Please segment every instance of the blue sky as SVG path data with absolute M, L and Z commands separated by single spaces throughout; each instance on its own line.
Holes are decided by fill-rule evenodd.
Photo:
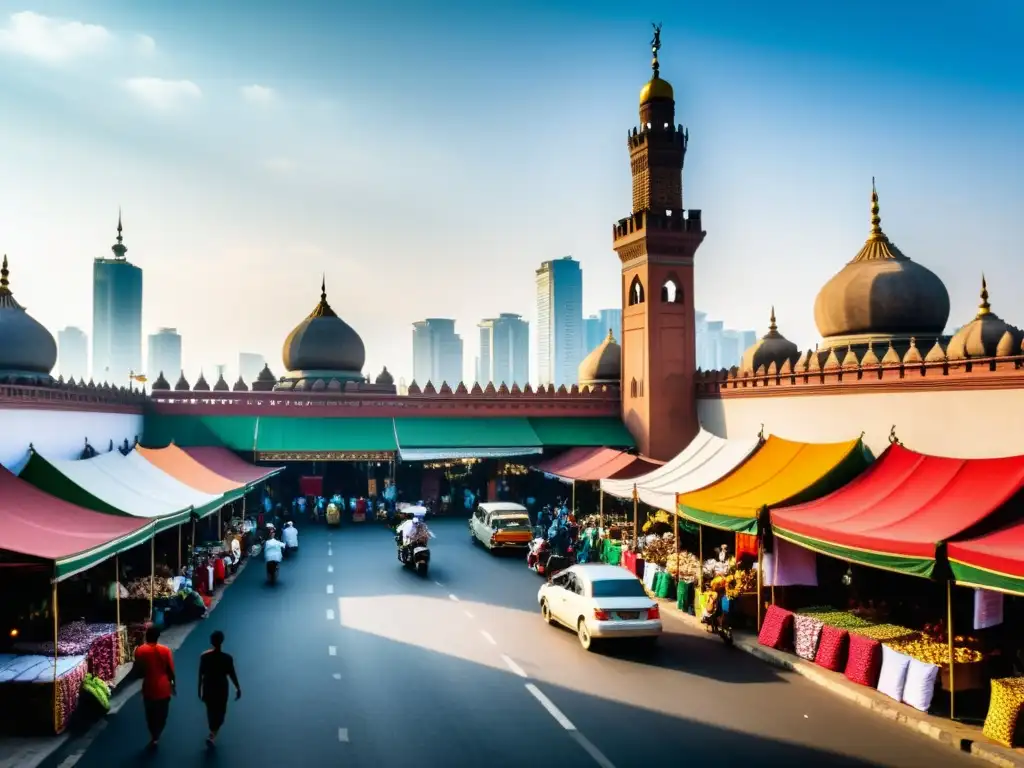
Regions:
M 189 375 L 225 362 L 233 372 L 238 350 L 262 352 L 279 373 L 282 338 L 316 303 L 322 270 L 333 306 L 364 336 L 372 375 L 384 365 L 406 377 L 411 371 L 411 322 L 426 316 L 455 316 L 466 343 L 466 370 L 471 371 L 478 319 L 505 311 L 535 314 L 534 271 L 540 261 L 570 253 L 583 262 L 586 312 L 618 303 L 618 261 L 610 249 L 611 223 L 629 213 L 630 189 L 625 133 L 637 120 L 637 93 L 649 74 L 650 21 L 663 21 L 662 74 L 675 85 L 678 119 L 691 131 L 684 190 L 687 207 L 702 208 L 708 236 L 697 257 L 697 306 L 732 327 L 764 329 L 773 303 L 781 331 L 804 348 L 814 346 L 813 301 L 818 288 L 858 250 L 867 232 L 870 179 L 877 176 L 884 228 L 906 253 L 944 278 L 952 298 L 951 326 L 973 316 L 982 268 L 989 277 L 993 308 L 1011 322 L 1024 325 L 1024 149 L 1024 63 L 1016 47 L 1024 32 L 1024 5 L 1014 0 L 955 3 L 686 2 L 393 2 L 357 3 L 253 0 L 244 4 L 193 0 L 166 3 L 97 0 L 2 6 L 0 35 L 0 250 L 9 254 L 17 298 L 50 328 L 91 325 L 91 261 L 112 244 L 118 204 L 123 206 L 129 257 L 146 270 L 145 332 L 174 325 L 183 333 Z

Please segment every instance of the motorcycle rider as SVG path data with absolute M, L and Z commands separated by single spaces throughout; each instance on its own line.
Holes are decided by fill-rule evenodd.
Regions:
M 426 525 L 425 518 L 426 513 L 422 508 L 415 512 L 413 516 L 399 525 L 396 532 L 399 545 L 404 551 L 407 561 L 410 548 L 417 544 L 423 543 L 435 537 Z
M 277 538 L 274 529 L 270 527 L 268 537 L 263 545 L 263 549 L 267 572 L 268 579 L 272 581 L 276 576 L 278 570 L 283 559 L 284 544 Z
M 294 554 L 298 548 L 298 532 L 292 521 L 287 521 L 283 530 L 282 533 L 283 542 L 289 553 Z

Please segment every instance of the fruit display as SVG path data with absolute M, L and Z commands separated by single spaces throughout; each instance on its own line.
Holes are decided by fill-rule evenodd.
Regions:
M 825 624 L 839 629 L 856 630 L 872 626 L 872 622 L 857 616 L 849 611 L 841 611 L 831 607 L 823 607 L 819 606 L 802 609 L 798 611 L 799 614 L 813 617 Z
M 941 643 L 925 636 L 920 636 L 914 639 L 886 643 L 894 650 L 921 661 L 942 667 L 949 666 L 949 651 L 947 643 Z M 954 645 L 954 657 L 957 664 L 977 663 L 983 660 L 984 656 L 982 652 L 974 648 L 963 645 Z
M 645 561 L 653 564 L 662 566 L 666 565 L 669 556 L 674 555 L 674 542 L 670 537 L 665 538 L 656 538 L 646 544 L 643 551 L 643 556 Z
M 150 586 L 151 582 L 150 577 L 147 576 L 134 580 L 125 585 L 131 599 L 144 599 L 148 600 L 150 596 Z M 169 578 L 162 578 L 158 576 L 152 580 L 154 598 L 170 597 L 174 594 L 173 581 Z
M 700 564 L 696 556 L 688 552 L 679 552 L 678 555 L 673 552 L 667 557 L 665 565 L 667 571 L 675 578 L 678 572 L 678 580 L 683 582 L 692 583 L 697 583 L 700 566 Z
M 713 558 L 705 561 L 703 567 L 704 577 L 708 582 L 717 576 L 725 576 L 735 570 L 735 558 L 729 558 L 725 560 L 721 560 L 717 558 Z
M 890 624 L 877 624 L 850 630 L 856 634 L 888 644 L 894 641 L 909 640 L 921 636 L 920 632 L 901 626 Z
M 756 592 L 757 584 L 757 573 L 753 570 L 747 570 L 737 569 L 732 573 L 725 577 L 725 588 L 726 594 L 731 600 L 742 594 L 752 592 Z
M 672 518 L 665 510 L 660 510 L 652 515 L 648 515 L 647 519 L 642 527 L 642 533 L 647 534 L 661 534 L 671 529 L 672 525 Z

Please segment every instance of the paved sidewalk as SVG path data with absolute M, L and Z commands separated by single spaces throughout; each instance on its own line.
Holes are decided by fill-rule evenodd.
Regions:
M 84 733 L 72 734 L 68 732 L 59 735 L 30 738 L 9 737 L 0 739 L 0 768 L 36 768 L 74 737 L 89 743 L 97 731 L 105 727 L 105 720 L 101 720 Z M 111 684 L 111 701 L 110 714 L 114 714 L 141 689 L 141 681 L 133 681 L 124 686 L 120 685 L 131 671 L 131 664 L 126 664 L 118 669 L 115 679 Z M 203 619 L 188 624 L 173 626 L 161 632 L 161 643 L 176 651 L 193 630 L 201 626 Z M 225 594 L 227 589 L 242 572 L 251 559 L 246 557 L 235 574 L 227 578 L 223 586 L 214 596 L 204 619 L 211 614 Z
M 759 644 L 756 634 L 750 632 L 734 631 L 734 647 L 779 668 L 794 672 L 844 698 L 871 710 L 878 714 L 943 743 L 958 751 L 969 753 L 992 764 L 1006 768 L 1024 768 L 1024 749 L 1009 749 L 993 743 L 983 736 L 981 727 L 959 723 L 922 713 L 908 706 L 896 702 L 878 691 L 849 681 L 843 674 L 832 672 L 789 653 L 768 648 Z M 697 618 L 678 609 L 674 601 L 651 596 L 661 604 L 663 616 L 695 626 L 702 627 Z M 716 642 L 722 642 L 716 636 L 708 635 Z

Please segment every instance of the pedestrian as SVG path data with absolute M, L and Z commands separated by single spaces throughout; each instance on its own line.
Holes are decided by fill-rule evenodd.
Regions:
M 160 629 L 151 623 L 146 630 L 144 644 L 136 649 L 132 675 L 143 680 L 142 692 L 146 721 L 150 736 L 150 748 L 156 748 L 168 719 L 170 700 L 176 693 L 176 680 L 172 652 L 168 647 L 159 643 Z
M 229 678 L 235 688 L 237 701 L 242 695 L 232 656 L 223 652 L 224 633 L 218 629 L 212 633 L 210 639 L 212 648 L 202 654 L 199 667 L 199 698 L 204 702 L 207 712 L 209 731 L 207 741 L 208 747 L 213 747 L 218 733 L 225 720 L 228 703 L 229 688 L 228 684 Z

